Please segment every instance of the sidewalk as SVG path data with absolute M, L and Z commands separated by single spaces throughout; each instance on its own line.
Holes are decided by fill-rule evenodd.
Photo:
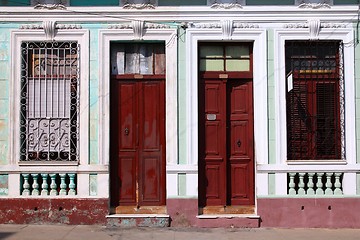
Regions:
M 79 240 L 83 239 L 88 240 L 140 240 L 144 239 L 165 240 L 178 240 L 182 239 L 199 240 L 209 240 L 213 239 L 220 240 L 224 239 L 229 240 L 281 240 L 288 239 L 295 240 L 299 239 L 320 240 L 356 240 L 360 239 L 360 229 L 278 229 L 268 228 L 246 229 L 227 229 L 219 228 L 215 229 L 195 228 L 122 228 L 110 229 L 103 226 L 75 225 L 77 226 L 59 225 L 8 225 L 0 224 L 0 240 L 13 240 L 18 239 L 23 240 Z

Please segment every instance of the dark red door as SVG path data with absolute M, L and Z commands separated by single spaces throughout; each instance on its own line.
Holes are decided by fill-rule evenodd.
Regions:
M 165 94 L 165 84 L 164 80 L 134 80 L 112 79 L 111 92 L 112 99 L 111 103 L 112 109 L 111 129 L 112 141 L 112 152 L 114 160 L 112 163 L 112 186 L 113 198 L 112 202 L 113 206 L 156 206 L 165 205 Z
M 232 65 L 236 54 L 230 51 L 242 48 L 242 45 L 214 44 L 205 44 L 204 52 L 200 52 L 200 61 L 205 63 L 200 66 L 206 71 L 200 71 L 199 88 L 199 200 L 200 207 L 213 206 L 231 206 L 235 205 L 248 206 L 254 205 L 254 157 L 253 134 L 253 94 L 252 69 L 250 64 L 248 68 L 240 66 L 241 71 L 227 71 L 226 67 L 233 70 L 237 67 Z M 240 60 L 236 63 L 243 64 Z M 252 48 L 248 47 L 249 53 Z M 248 54 L 250 60 L 252 55 Z M 244 69 L 248 71 L 241 72 Z

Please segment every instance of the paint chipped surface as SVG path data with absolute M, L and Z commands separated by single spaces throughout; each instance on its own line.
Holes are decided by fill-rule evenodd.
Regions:
M 170 225 L 170 219 L 167 217 L 148 217 L 144 216 L 146 217 L 136 217 L 138 218 L 128 217 L 108 218 L 107 223 L 107 227 L 125 227 L 123 228 L 130 227 L 169 227 Z
M 106 225 L 106 216 L 108 213 L 108 199 L 105 198 L 97 199 L 24 199 L 0 199 L 0 224 L 8 223 L 15 224 L 60 224 L 83 225 L 90 225 L 95 224 Z
M 0 176 L 0 196 L 7 195 L 8 195 L 8 176 L 7 174 L 3 174 L 1 175 Z

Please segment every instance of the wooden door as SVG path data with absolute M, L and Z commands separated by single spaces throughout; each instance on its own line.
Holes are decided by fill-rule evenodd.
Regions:
M 227 122 L 227 145 L 228 167 L 227 171 L 228 179 L 228 205 L 250 205 L 254 204 L 254 184 L 253 135 L 253 116 L 252 81 L 238 81 L 234 80 L 227 82 Z
M 113 156 L 116 160 L 112 162 L 113 173 L 112 186 L 113 198 L 112 202 L 114 206 L 158 206 L 165 205 L 165 95 L 164 80 L 153 80 L 149 81 L 135 80 L 128 81 L 120 80 L 112 80 L 112 85 L 111 90 L 112 100 L 111 104 L 112 108 L 112 142 Z
M 248 68 L 240 66 L 238 71 L 233 71 L 237 67 L 233 63 L 237 56 L 229 51 L 235 49 L 241 44 L 234 44 L 230 46 L 226 44 L 205 44 L 205 50 L 202 54 L 200 45 L 200 64 L 201 68 L 199 84 L 199 207 L 216 206 L 254 206 L 254 154 L 253 131 L 253 98 L 252 65 L 248 64 Z M 239 54 L 238 58 L 243 59 L 235 63 L 240 65 L 244 58 Z M 248 61 L 251 62 L 251 54 L 248 54 Z M 248 47 L 250 53 L 252 47 Z M 232 70 L 228 71 L 226 67 Z

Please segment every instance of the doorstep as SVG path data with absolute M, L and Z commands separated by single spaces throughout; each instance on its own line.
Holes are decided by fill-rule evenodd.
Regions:
M 107 227 L 169 227 L 170 225 L 170 216 L 165 214 L 112 214 L 106 216 L 107 220 Z

